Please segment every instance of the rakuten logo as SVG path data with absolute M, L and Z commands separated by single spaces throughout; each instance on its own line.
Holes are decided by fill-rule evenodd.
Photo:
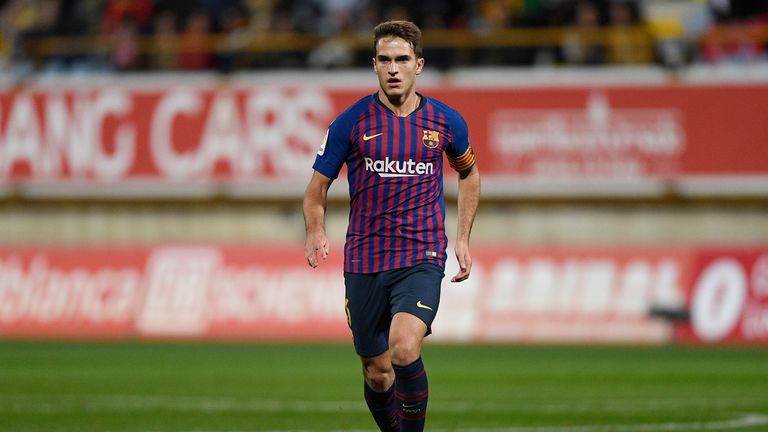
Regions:
M 431 162 L 416 162 L 411 159 L 404 161 L 391 160 L 388 156 L 383 160 L 376 160 L 366 157 L 364 158 L 366 171 L 376 172 L 381 177 L 412 177 L 425 174 L 434 174 L 434 164 Z

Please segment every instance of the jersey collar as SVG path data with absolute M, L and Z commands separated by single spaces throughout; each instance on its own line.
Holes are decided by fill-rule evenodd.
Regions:
M 417 112 L 423 108 L 426 104 L 426 97 L 417 91 L 416 93 L 420 98 L 419 104 L 416 109 L 406 116 L 407 117 Z M 377 91 L 377 92 L 373 94 L 374 100 L 375 98 L 376 103 L 391 113 L 396 116 L 396 114 L 387 106 L 382 102 Z

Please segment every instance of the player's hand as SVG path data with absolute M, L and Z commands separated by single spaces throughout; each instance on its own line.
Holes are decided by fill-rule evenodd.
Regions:
M 305 257 L 309 266 L 315 269 L 319 264 L 319 257 L 326 259 L 329 252 L 328 240 L 324 232 L 320 231 L 321 232 L 309 233 L 308 232 L 305 244 Z
M 471 256 L 470 256 L 468 244 L 466 243 L 457 243 L 455 247 L 455 253 L 458 261 L 459 267 L 459 271 L 456 275 L 452 277 L 451 282 L 461 282 L 469 278 L 471 270 L 472 264 Z

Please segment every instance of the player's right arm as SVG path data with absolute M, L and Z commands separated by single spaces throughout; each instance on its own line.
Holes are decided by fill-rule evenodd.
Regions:
M 303 211 L 305 223 L 306 237 L 304 252 L 308 264 L 313 268 L 319 266 L 319 257 L 326 259 L 329 252 L 328 240 L 325 231 L 324 221 L 327 203 L 327 192 L 333 180 L 330 178 L 316 171 L 315 170 L 305 192 L 303 202 Z
M 308 264 L 313 268 L 319 266 L 319 258 L 327 258 L 329 250 L 324 221 L 327 203 L 327 193 L 332 182 L 338 176 L 342 166 L 345 162 L 350 146 L 350 136 L 355 122 L 359 115 L 354 109 L 367 98 L 363 99 L 345 111 L 331 123 L 316 156 L 313 166 L 314 172 L 304 194 L 303 209 L 306 230 L 305 255 Z

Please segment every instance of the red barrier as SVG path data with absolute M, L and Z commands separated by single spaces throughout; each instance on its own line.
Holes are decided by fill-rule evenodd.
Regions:
M 333 253 L 315 270 L 305 264 L 301 246 L 237 246 L 189 245 L 106 249 L 100 248 L 0 249 L 0 337 L 27 338 L 172 338 L 310 341 L 347 341 L 350 336 L 344 311 L 344 291 L 340 251 Z M 702 250 L 691 248 L 517 248 L 476 246 L 473 250 L 472 278 L 457 285 L 448 281 L 458 270 L 454 259 L 449 259 L 433 339 L 449 341 L 502 342 L 668 343 L 673 340 L 701 343 L 768 343 L 768 249 Z M 649 313 L 656 308 L 683 315 L 690 311 L 691 323 L 674 323 Z
M 0 183 L 43 185 L 134 185 L 140 192 L 152 193 L 152 185 L 182 185 L 253 184 L 253 193 L 270 189 L 264 185 L 287 185 L 295 194 L 305 183 L 315 154 L 329 122 L 349 104 L 374 89 L 366 87 L 347 89 L 321 85 L 186 86 L 177 84 L 162 88 L 133 85 L 58 88 L 32 87 L 0 91 Z M 762 107 L 768 106 L 768 85 L 659 85 L 625 85 L 548 88 L 472 88 L 456 86 L 423 89 L 424 93 L 449 103 L 463 113 L 470 127 L 472 141 L 487 181 L 510 179 L 663 180 L 695 176 L 715 176 L 719 178 L 768 177 L 768 153 L 763 148 L 768 136 Z
M 154 248 L 103 249 L 82 248 L 15 251 L 0 249 L 0 335 L 19 337 L 74 337 L 78 338 L 177 337 L 266 340 L 336 340 L 348 338 L 343 307 L 343 282 L 338 254 L 330 257 L 322 268 L 314 272 L 307 271 L 301 248 L 269 247 L 170 246 Z
M 654 307 L 681 307 L 684 301 L 682 288 L 688 279 L 689 264 L 688 251 L 682 249 L 618 248 L 529 248 L 525 249 L 474 247 L 472 278 L 461 284 L 444 283 L 439 315 L 435 327 L 436 340 L 442 338 L 475 341 L 485 341 L 662 343 L 671 339 L 671 328 L 668 322 L 651 317 L 648 312 Z M 446 274 L 451 275 L 457 270 L 450 259 Z
M 0 250 L 0 335 L 8 337 L 66 337 L 87 338 L 178 337 L 261 340 L 349 340 L 343 308 L 343 280 L 339 253 L 333 254 L 317 269 L 309 269 L 304 262 L 301 246 L 292 247 L 172 246 L 151 248 L 91 249 Z M 688 266 L 685 251 L 654 250 L 590 249 L 547 250 L 498 248 L 476 248 L 472 278 L 461 285 L 445 281 L 438 319 L 435 323 L 435 339 L 458 341 L 562 341 L 662 343 L 670 339 L 670 325 L 648 317 L 648 309 L 655 304 L 683 304 L 681 285 L 685 280 Z M 445 273 L 452 275 L 456 267 L 452 260 Z

